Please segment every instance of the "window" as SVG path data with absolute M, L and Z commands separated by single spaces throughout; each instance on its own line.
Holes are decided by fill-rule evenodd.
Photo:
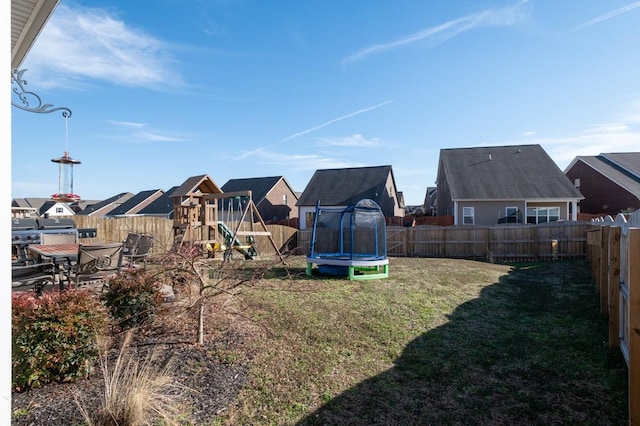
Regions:
M 57 214 L 62 214 L 64 212 L 62 207 L 57 207 L 56 206 L 55 211 Z
M 283 194 L 282 197 L 282 203 L 283 205 L 287 205 L 287 194 Z
M 529 207 L 527 210 L 527 223 L 532 224 L 537 224 L 558 221 L 560 218 L 560 207 L 541 207 L 537 208 L 533 207 Z
M 306 227 L 307 229 L 311 229 L 313 227 L 313 223 L 315 214 L 315 212 L 307 212 L 306 215 L 305 220 L 306 218 Z
M 463 207 L 463 224 L 474 224 L 474 207 Z
M 576 188 L 580 188 L 580 178 L 576 178 L 574 181 L 574 185 Z
M 516 207 L 507 207 L 505 208 L 506 222 L 509 223 L 517 223 L 518 221 L 518 208 Z

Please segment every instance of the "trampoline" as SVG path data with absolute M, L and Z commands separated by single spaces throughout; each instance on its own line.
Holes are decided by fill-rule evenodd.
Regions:
M 345 208 L 323 207 L 317 202 L 314 218 L 310 248 L 307 259 L 306 275 L 312 275 L 313 265 L 316 264 L 320 273 L 332 275 L 346 275 L 350 280 L 365 279 L 375 279 L 388 277 L 388 259 L 386 253 L 386 229 L 384 216 L 379 206 L 373 200 L 365 199 Z

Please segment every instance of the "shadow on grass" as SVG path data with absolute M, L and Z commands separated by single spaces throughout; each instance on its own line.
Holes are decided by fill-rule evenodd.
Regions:
M 514 264 L 511 273 L 502 277 L 498 283 L 485 287 L 478 298 L 458 306 L 444 325 L 425 333 L 408 344 L 392 368 L 357 385 L 332 399 L 297 424 L 302 425 L 321 425 L 500 424 L 570 424 L 627 425 L 627 369 L 619 349 L 607 347 L 607 319 L 598 312 L 598 298 L 587 261 L 565 261 L 539 264 Z

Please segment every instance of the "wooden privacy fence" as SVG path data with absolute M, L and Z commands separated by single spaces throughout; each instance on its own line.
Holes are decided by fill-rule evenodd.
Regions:
M 388 256 L 458 258 L 507 261 L 530 261 L 575 258 L 585 258 L 587 245 L 586 234 L 589 224 L 576 222 L 554 222 L 549 224 L 539 225 L 510 225 L 489 227 L 479 226 L 459 226 L 437 227 L 426 226 L 408 227 L 390 226 L 386 227 L 387 237 L 387 252 Z M 309 248 L 312 230 L 298 230 L 298 248 L 301 253 L 306 253 Z
M 151 254 L 160 254 L 172 248 L 174 238 L 173 231 L 173 220 L 164 218 L 145 216 L 133 216 L 112 218 L 81 216 L 72 216 L 77 228 L 95 228 L 97 233 L 95 238 L 84 238 L 80 241 L 86 244 L 95 243 L 108 243 L 124 241 L 130 232 L 151 235 L 156 239 Z M 287 226 L 277 225 L 265 225 L 281 253 L 289 251 L 291 244 L 295 248 L 295 239 L 296 229 Z M 259 255 L 269 256 L 277 254 L 267 237 L 257 237 L 255 242 Z
M 609 317 L 609 347 L 620 347 L 628 368 L 629 425 L 640 425 L 640 211 L 636 211 L 628 220 L 620 213 L 615 220 L 609 216 L 593 221 L 588 233 L 588 257 L 590 261 L 592 272 L 600 298 L 600 311 Z

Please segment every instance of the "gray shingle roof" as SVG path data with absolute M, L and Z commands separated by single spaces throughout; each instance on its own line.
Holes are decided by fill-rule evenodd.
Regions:
M 520 145 L 514 146 L 480 147 L 452 149 L 441 149 L 440 154 L 440 170 L 445 173 L 452 200 L 496 200 L 529 199 L 583 199 L 581 194 L 542 148 L 540 145 Z M 438 184 L 441 184 L 442 177 L 438 175 Z
M 113 216 L 130 214 L 134 209 L 142 203 L 160 192 L 163 193 L 161 189 L 150 190 L 142 191 L 133 196 L 117 207 L 107 213 L 105 216 Z
M 119 202 L 123 202 L 134 196 L 132 195 L 134 194 L 127 192 L 121 193 L 89 206 L 83 210 L 75 214 L 80 215 L 90 215 L 104 209 L 107 211 L 106 209 L 110 207 L 115 203 Z
M 173 213 L 174 207 L 174 203 L 171 194 L 174 190 L 179 187 L 175 186 L 166 191 L 162 196 L 155 200 L 138 212 L 138 214 L 143 215 L 147 215 L 166 216 L 171 219 Z
M 297 206 L 314 206 L 319 199 L 322 206 L 347 206 L 352 205 L 363 199 L 370 199 L 380 204 L 380 200 L 385 194 L 385 187 L 388 175 L 393 172 L 390 165 L 354 168 L 328 169 L 317 170 L 314 174 L 297 202 Z
M 223 192 L 230 192 L 252 190 L 252 199 L 257 206 L 268 194 L 271 189 L 284 177 L 280 176 L 274 176 L 272 177 L 244 178 L 242 179 L 232 179 L 226 182 L 222 187 Z
M 631 153 L 606 153 L 595 156 L 579 156 L 575 159 L 581 161 L 588 165 L 609 179 L 636 196 L 640 197 L 640 152 Z

